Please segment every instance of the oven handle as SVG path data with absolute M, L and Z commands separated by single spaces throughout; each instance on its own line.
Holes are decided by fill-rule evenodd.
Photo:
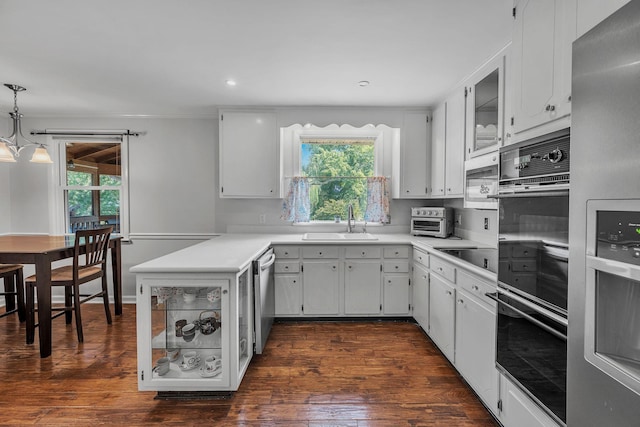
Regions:
M 560 188 L 553 190 L 548 188 L 542 189 L 537 189 L 525 190 L 521 189 L 516 192 L 511 192 L 501 193 L 494 195 L 487 195 L 487 198 L 504 199 L 508 198 L 531 197 L 541 197 L 560 196 L 569 195 L 569 188 Z
M 496 292 L 494 293 L 486 293 L 485 295 L 499 304 L 505 305 L 508 308 L 523 316 L 527 320 L 566 342 L 567 340 L 567 336 L 538 320 L 526 313 L 499 299 Z M 529 304 L 524 304 L 528 307 L 536 311 L 541 312 L 537 308 L 533 307 Z

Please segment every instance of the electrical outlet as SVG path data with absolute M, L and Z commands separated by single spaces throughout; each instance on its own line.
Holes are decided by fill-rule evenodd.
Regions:
M 462 225 L 462 214 L 458 214 L 457 217 L 456 224 L 460 226 Z
M 489 218 L 485 217 L 484 220 L 484 228 L 485 230 L 489 230 Z
M 260 214 L 259 217 L 259 223 L 262 224 L 266 224 L 266 214 Z

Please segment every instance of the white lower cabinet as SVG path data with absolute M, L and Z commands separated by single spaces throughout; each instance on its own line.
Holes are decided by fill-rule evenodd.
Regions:
M 303 267 L 302 275 L 303 287 L 303 306 L 302 310 L 305 315 L 329 315 L 336 316 L 340 314 L 340 272 L 338 259 L 331 259 L 329 260 L 303 260 Z
M 381 300 L 380 281 L 380 260 L 348 260 L 345 261 L 344 302 L 345 306 L 344 311 L 346 315 L 363 315 L 380 314 L 382 306 Z
M 383 313 L 386 315 L 408 315 L 411 309 L 410 294 L 410 279 L 408 274 L 399 275 L 395 274 L 385 274 L 383 278 Z
M 414 318 L 424 331 L 428 331 L 429 327 L 429 272 L 424 266 L 414 262 L 413 271 L 413 298 L 412 302 L 413 306 L 413 316 Z
M 501 410 L 498 417 L 503 426 L 508 427 L 559 427 L 559 425 L 555 422 L 513 383 L 503 375 L 500 375 L 500 404 Z
M 484 402 L 486 406 L 496 412 L 498 399 L 498 372 L 495 365 L 496 308 L 494 303 L 483 294 L 493 291 L 490 285 L 463 271 L 458 271 L 458 288 L 456 297 L 455 336 L 455 366 Z
M 276 317 L 400 316 L 410 318 L 412 297 L 409 264 L 411 245 L 394 245 L 359 244 L 351 245 L 274 245 L 276 257 L 275 267 Z
M 455 288 L 436 274 L 431 274 L 429 288 L 429 335 L 445 356 L 453 363 L 454 359 L 455 310 Z
M 299 274 L 274 274 L 275 286 L 275 312 L 277 316 L 284 315 L 300 315 L 302 306 L 302 286 Z

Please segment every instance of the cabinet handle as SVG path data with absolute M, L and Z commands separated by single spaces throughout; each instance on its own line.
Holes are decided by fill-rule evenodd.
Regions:
M 421 277 L 425 280 L 427 280 L 427 276 L 425 275 L 424 275 Z
M 463 304 L 463 300 L 462 299 L 458 299 L 458 304 Z
M 333 265 L 332 268 L 332 270 L 336 270 L 337 268 L 337 266 Z
M 348 269 L 351 270 L 352 270 L 352 265 L 348 265 Z
M 446 294 L 451 296 L 452 294 L 452 293 L 449 289 L 448 291 L 447 289 Z
M 548 104 L 547 106 L 546 104 L 545 110 L 548 111 L 552 112 L 555 111 L 555 106 L 553 105 Z
M 395 267 L 396 270 L 400 268 L 399 267 L 397 264 Z
M 293 280 L 294 285 L 296 282 L 297 284 L 296 280 Z
M 322 252 L 318 252 L 318 255 L 321 256 L 322 256 Z
M 286 264 L 284 267 L 285 270 L 288 270 L 289 268 L 288 264 L 287 266 Z
M 362 253 L 362 257 L 365 257 L 366 256 L 366 252 L 364 250 Z
M 284 256 L 288 256 L 290 254 L 288 252 L 284 252 Z
M 223 290 L 222 293 L 226 295 L 228 292 L 227 290 Z
M 476 285 L 473 285 L 472 288 L 473 290 L 478 291 L 479 289 L 480 288 Z

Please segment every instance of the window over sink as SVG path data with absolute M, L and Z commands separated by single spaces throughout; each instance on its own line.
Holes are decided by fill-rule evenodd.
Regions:
M 384 223 L 388 222 L 388 200 L 384 201 L 384 191 L 387 187 L 386 179 L 382 174 L 384 140 L 392 138 L 399 130 L 382 125 L 377 126 L 369 125 L 359 128 L 346 125 L 341 126 L 333 125 L 322 128 L 311 125 L 294 125 L 280 130 L 283 141 L 283 163 L 285 171 L 282 192 L 285 196 L 282 219 L 294 222 L 339 222 L 346 221 L 348 216 L 348 206 L 352 205 L 355 221 L 363 221 Z

